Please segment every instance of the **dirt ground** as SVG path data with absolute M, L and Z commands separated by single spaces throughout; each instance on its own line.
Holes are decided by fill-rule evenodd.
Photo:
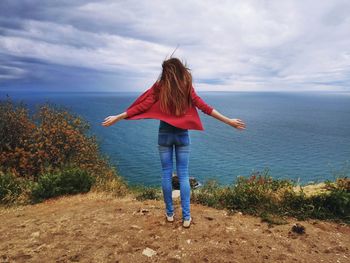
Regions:
M 36 205 L 7 209 L 0 209 L 0 262 L 141 262 L 309 262 L 350 262 L 350 226 L 314 220 L 298 222 L 306 228 L 305 234 L 295 234 L 289 231 L 297 220 L 289 219 L 288 224 L 270 227 L 259 218 L 239 213 L 228 215 L 226 211 L 191 203 L 192 226 L 186 230 L 181 224 L 181 209 L 179 200 L 175 199 L 175 223 L 170 223 L 165 220 L 163 201 L 137 201 L 130 197 L 118 199 L 103 194 L 87 193 L 87 194 L 58 198 Z

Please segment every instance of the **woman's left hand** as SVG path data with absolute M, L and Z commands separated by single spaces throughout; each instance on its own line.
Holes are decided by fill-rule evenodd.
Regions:
M 119 115 L 114 115 L 116 116 L 109 116 L 104 119 L 104 122 L 102 122 L 102 125 L 106 127 L 110 126 L 120 120 Z

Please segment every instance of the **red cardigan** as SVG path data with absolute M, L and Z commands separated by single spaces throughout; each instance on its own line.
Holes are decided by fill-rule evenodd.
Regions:
M 204 102 L 196 93 L 192 85 L 191 94 L 192 101 L 194 106 L 189 107 L 185 114 L 178 116 L 173 115 L 165 113 L 160 110 L 160 105 L 159 100 L 156 100 L 154 94 L 155 89 L 160 87 L 157 81 L 152 86 L 139 96 L 126 110 L 127 116 L 126 120 L 130 120 L 145 119 L 150 118 L 162 120 L 172 125 L 183 129 L 204 130 L 196 108 L 197 107 L 205 114 L 211 115 L 213 108 Z

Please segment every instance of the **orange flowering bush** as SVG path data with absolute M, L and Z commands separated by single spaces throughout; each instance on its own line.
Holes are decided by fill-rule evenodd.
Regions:
M 111 191 L 118 189 L 121 193 L 126 191 L 125 184 L 122 179 L 118 176 L 115 168 L 111 166 L 107 158 L 101 155 L 97 141 L 95 136 L 87 134 L 90 127 L 88 122 L 79 116 L 70 112 L 62 107 L 55 106 L 48 103 L 37 106 L 35 113 L 31 116 L 27 107 L 23 102 L 16 104 L 8 97 L 7 100 L 0 100 L 0 170 L 18 177 L 29 179 L 36 182 L 42 174 L 59 171 L 68 165 L 76 167 L 86 171 L 91 175 L 96 178 L 96 184 L 95 189 L 105 189 L 110 187 L 103 185 L 107 182 L 112 182 L 113 188 Z

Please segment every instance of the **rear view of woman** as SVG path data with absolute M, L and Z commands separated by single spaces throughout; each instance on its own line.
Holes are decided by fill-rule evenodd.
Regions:
M 124 112 L 115 116 L 108 116 L 101 125 L 105 126 L 109 126 L 120 120 L 125 119 L 132 120 L 150 118 L 159 119 L 160 123 L 158 133 L 158 147 L 162 169 L 162 189 L 165 206 L 165 214 L 168 222 L 173 222 L 175 213 L 173 207 L 172 194 L 173 153 L 175 152 L 176 162 L 176 170 L 180 185 L 180 191 L 182 214 L 182 223 L 184 227 L 188 228 L 192 220 L 190 209 L 190 189 L 189 174 L 188 170 L 189 166 L 189 157 L 191 141 L 188 129 L 199 130 L 204 130 L 196 108 L 199 108 L 202 112 L 219 120 L 233 127 L 241 130 L 245 129 L 245 123 L 239 119 L 231 119 L 223 115 L 202 100 L 196 93 L 192 84 L 192 77 L 188 68 L 178 58 L 171 58 L 162 62 L 162 71 L 158 79 L 151 87 L 138 97 L 130 107 Z

